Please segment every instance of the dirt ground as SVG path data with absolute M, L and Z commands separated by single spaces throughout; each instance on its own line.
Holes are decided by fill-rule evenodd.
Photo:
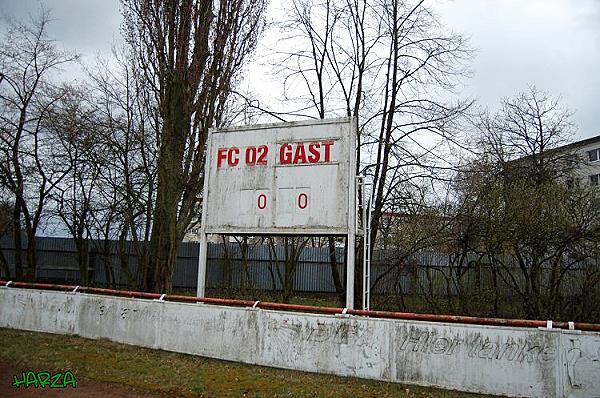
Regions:
M 59 397 L 78 397 L 101 398 L 164 398 L 164 396 L 155 394 L 142 390 L 116 384 L 102 383 L 80 377 L 75 373 L 77 388 L 68 387 L 59 389 L 46 387 L 45 388 L 23 387 L 17 388 L 12 386 L 13 380 L 13 376 L 16 375 L 20 378 L 21 373 L 31 369 L 22 369 L 5 362 L 0 362 L 0 397 L 6 398 L 27 397 L 46 397 L 50 398 Z M 32 369 L 35 371 L 41 371 L 45 369 Z

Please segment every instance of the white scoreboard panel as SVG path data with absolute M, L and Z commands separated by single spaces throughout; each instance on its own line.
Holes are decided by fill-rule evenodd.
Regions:
M 356 129 L 352 118 L 337 119 L 239 127 L 226 129 L 212 130 L 208 137 L 203 219 L 204 233 L 348 235 L 350 212 L 355 212 L 355 147 Z

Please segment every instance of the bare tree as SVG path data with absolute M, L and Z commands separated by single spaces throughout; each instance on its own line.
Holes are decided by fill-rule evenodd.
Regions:
M 570 284 L 575 281 L 568 276 L 597 267 L 597 251 L 600 235 L 597 192 L 581 183 L 573 171 L 577 166 L 577 155 L 568 147 L 556 148 L 568 139 L 571 133 L 570 113 L 554 98 L 531 87 L 527 92 L 503 101 L 503 108 L 494 115 L 484 115 L 480 125 L 483 151 L 459 179 L 459 205 L 456 210 L 457 230 L 463 249 L 475 253 L 486 259 L 492 267 L 495 289 L 499 280 L 520 299 L 522 314 L 510 314 L 553 319 L 575 316 L 578 311 L 584 312 L 585 303 L 599 286 L 594 285 L 580 295 L 573 295 Z M 598 275 L 588 274 L 592 281 L 598 281 Z M 498 311 L 498 291 L 493 308 Z
M 98 143 L 100 121 L 95 117 L 96 109 L 89 101 L 79 87 L 65 88 L 65 94 L 49 110 L 47 118 L 43 122 L 45 129 L 62 142 L 65 158 L 70 166 L 69 174 L 56 187 L 52 195 L 54 204 L 52 212 L 61 220 L 73 238 L 77 252 L 81 285 L 88 285 L 90 280 L 90 243 L 92 219 L 95 204 L 94 195 L 96 191 L 100 169 L 97 155 L 101 149 Z
M 107 254 L 111 250 L 116 250 L 121 268 L 130 285 L 139 288 L 143 288 L 143 275 L 139 270 L 132 267 L 129 262 L 130 251 L 134 250 L 140 265 L 149 262 L 149 248 L 147 243 L 150 239 L 157 173 L 157 139 L 161 125 L 152 93 L 145 84 L 142 72 L 136 69 L 124 49 L 117 46 L 114 50 L 113 65 L 109 66 L 106 61 L 100 60 L 89 72 L 92 101 L 98 123 L 96 148 L 94 161 L 98 170 L 97 183 L 94 192 L 95 201 L 92 226 L 93 233 L 103 245 L 97 251 Z M 116 248 L 112 247 L 111 240 L 117 240 Z M 107 257 L 104 266 L 111 267 Z M 106 268 L 110 272 L 112 268 Z
M 0 186 L 0 239 L 2 239 L 6 236 L 12 232 L 11 224 L 13 214 L 12 203 L 6 199 L 2 188 Z M 11 276 L 10 267 L 9 269 L 8 263 L 3 251 L 0 249 L 0 273 L 3 277 L 10 278 Z
M 411 3 L 393 0 L 370 2 L 355 0 L 314 2 L 297 0 L 289 8 L 290 19 L 282 25 L 289 33 L 286 39 L 295 43 L 302 43 L 299 50 L 283 52 L 280 73 L 284 78 L 285 87 L 303 88 L 300 92 L 284 93 L 286 98 L 298 104 L 291 113 L 309 115 L 311 110 L 319 117 L 344 115 L 356 117 L 359 125 L 357 173 L 369 174 L 374 184 L 371 200 L 374 207 L 371 224 L 371 243 L 374 247 L 387 205 L 403 212 L 410 212 L 412 199 L 408 194 L 420 186 L 447 177 L 445 172 L 455 167 L 442 153 L 444 149 L 461 143 L 457 135 L 460 118 L 471 105 L 470 101 L 447 102 L 442 100 L 444 92 L 451 92 L 462 76 L 469 74 L 465 66 L 471 53 L 463 36 L 446 32 L 428 7 L 421 1 Z M 357 272 L 356 285 L 360 284 L 361 274 Z M 426 134 L 430 139 L 422 140 Z
M 3 78 L 0 84 L 0 183 L 12 194 L 14 202 L 13 213 L 13 234 L 15 242 L 15 255 L 16 277 L 31 279 L 35 276 L 36 262 L 35 236 L 44 215 L 45 207 L 51 193 L 68 173 L 70 165 L 61 158 L 61 144 L 52 134 L 44 129 L 43 123 L 55 101 L 63 95 L 64 91 L 51 82 L 51 74 L 63 65 L 77 59 L 75 55 L 58 49 L 53 42 L 47 37 L 48 13 L 42 10 L 41 15 L 29 24 L 12 23 L 0 46 L 0 74 Z M 27 249 L 26 254 L 27 268 L 23 273 L 22 251 L 23 247 L 21 231 L 24 231 L 27 238 Z
M 145 266 L 144 285 L 145 290 L 170 291 L 178 244 L 184 236 L 190 222 L 197 214 L 202 184 L 205 145 L 208 128 L 221 125 L 228 96 L 236 82 L 242 65 L 254 48 L 263 24 L 264 1 L 230 0 L 215 2 L 204 0 L 159 1 L 137 0 L 123 0 L 123 7 L 127 39 L 135 57 L 136 67 L 141 70 L 153 94 L 161 121 L 161 128 L 158 138 L 158 176 L 152 220 L 151 257 Z
M 283 290 L 283 296 L 282 298 L 285 303 L 289 303 L 293 294 L 295 277 L 299 259 L 304 249 L 311 239 L 285 236 L 281 238 L 283 245 L 283 258 L 278 258 L 276 247 L 276 240 L 272 237 L 268 238 L 268 243 L 271 259 L 272 261 Z M 280 261 L 283 262 L 282 270 L 280 266 Z M 275 288 L 274 276 L 273 274 L 273 285 Z
M 555 98 L 531 85 L 527 90 L 512 98 L 503 98 L 501 111 L 493 115 L 486 113 L 482 115 L 478 126 L 482 134 L 482 146 L 495 161 L 505 163 L 521 158 L 528 158 L 523 162 L 513 162 L 513 173 L 520 167 L 529 173 L 533 171 L 533 177 L 537 183 L 552 180 L 571 172 L 578 162 L 571 162 L 573 154 L 567 151 L 555 153 L 548 157 L 548 151 L 559 146 L 567 143 L 573 135 L 574 125 L 572 121 L 572 113 L 560 102 L 560 98 Z
M 290 8 L 290 19 L 281 24 L 280 30 L 289 35 L 285 41 L 306 43 L 306 47 L 296 51 L 283 51 L 282 72 L 287 74 L 286 80 L 298 77 L 303 83 L 308 95 L 303 100 L 309 105 L 304 111 L 308 111 L 312 108 L 317 114 L 319 119 L 324 119 L 331 110 L 329 108 L 332 104 L 329 98 L 335 86 L 336 81 L 341 85 L 346 105 L 346 116 L 352 116 L 352 91 L 357 82 L 351 77 L 346 83 L 344 69 L 351 68 L 356 70 L 356 66 L 352 64 L 353 58 L 347 57 L 347 53 L 339 52 L 338 43 L 333 37 L 338 28 L 338 25 L 348 21 L 354 14 L 354 8 L 348 8 L 346 12 L 332 1 L 328 0 L 322 3 L 317 3 L 305 0 L 294 0 Z M 327 237 L 330 260 L 330 268 L 336 292 L 341 302 L 345 302 L 345 295 L 342 280 L 338 269 L 334 237 Z M 298 98 L 289 98 L 288 93 L 284 91 L 285 98 L 298 103 Z M 339 63 L 333 61 L 341 57 L 345 58 Z M 355 101 L 360 102 L 360 90 Z M 359 69 L 358 73 L 359 78 L 363 72 Z M 286 237 L 286 246 L 290 243 Z M 291 242 L 293 246 L 298 242 Z
M 371 135 L 376 146 L 375 156 L 366 167 L 372 174 L 375 187 L 372 198 L 374 208 L 372 224 L 371 241 L 374 246 L 385 207 L 398 193 L 406 192 L 403 186 L 420 185 L 424 180 L 440 178 L 440 171 L 453 167 L 435 153 L 438 145 L 457 144 L 456 134 L 458 120 L 469 107 L 471 102 L 444 103 L 434 94 L 436 90 L 452 90 L 458 78 L 467 74 L 463 62 L 469 58 L 470 53 L 463 36 L 445 33 L 432 11 L 420 1 L 413 5 L 398 1 L 382 2 L 380 11 L 383 27 L 383 42 L 388 49 L 381 58 L 381 66 L 385 72 L 385 81 L 382 88 L 382 106 L 374 116 L 379 126 Z M 419 140 L 420 134 L 429 134 L 437 143 L 426 148 Z

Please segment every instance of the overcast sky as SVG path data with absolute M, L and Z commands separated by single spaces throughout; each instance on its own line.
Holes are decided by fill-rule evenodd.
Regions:
M 578 126 L 576 138 L 585 138 L 600 134 L 600 0 L 430 0 L 447 27 L 471 37 L 471 45 L 479 51 L 472 64 L 473 76 L 462 94 L 478 98 L 480 103 L 493 109 L 497 107 L 501 98 L 514 95 L 532 84 L 554 95 L 561 95 L 565 104 L 575 113 L 574 119 Z M 90 61 L 98 53 L 108 53 L 113 40 L 119 37 L 120 18 L 118 0 L 47 0 L 43 3 L 51 10 L 54 21 L 49 33 L 66 47 L 78 51 Z M 9 17 L 25 18 L 39 9 L 39 2 L 34 0 L 0 0 L 0 12 Z

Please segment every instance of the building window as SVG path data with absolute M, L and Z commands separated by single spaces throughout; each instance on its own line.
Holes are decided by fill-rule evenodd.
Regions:
M 590 185 L 597 186 L 599 185 L 600 181 L 600 174 L 595 174 L 589 176 Z
M 600 160 L 600 148 L 586 152 L 588 153 L 589 160 L 590 162 L 594 162 Z

